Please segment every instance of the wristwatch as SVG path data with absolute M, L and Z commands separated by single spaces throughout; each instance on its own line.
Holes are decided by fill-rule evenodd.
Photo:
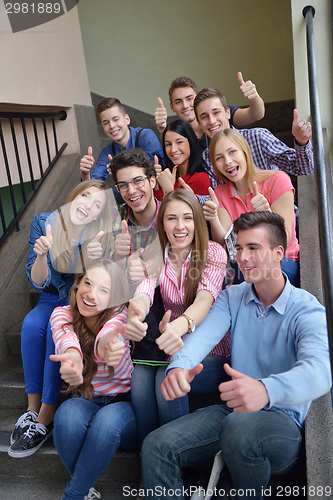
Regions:
M 189 334 L 195 331 L 195 326 L 196 328 L 195 321 L 185 314 L 182 314 L 186 319 L 188 323 L 188 331 L 184 333 L 187 334 Z

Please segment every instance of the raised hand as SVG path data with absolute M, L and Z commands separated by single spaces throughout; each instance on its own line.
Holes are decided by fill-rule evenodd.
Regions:
M 255 100 L 259 98 L 259 95 L 256 89 L 256 86 L 249 80 L 245 82 L 244 81 L 243 77 L 241 72 L 238 72 L 237 76 L 239 84 L 240 84 L 240 90 L 242 91 L 243 95 L 251 101 L 251 100 Z
M 116 327 L 108 333 L 104 335 L 99 339 L 97 348 L 99 356 L 104 359 L 107 366 L 116 366 L 119 362 L 125 351 L 125 343 L 118 338 L 118 333 L 124 334 L 126 325 L 122 324 Z
M 107 164 L 107 168 L 108 174 L 112 176 L 111 166 L 111 162 L 113 158 L 110 154 L 108 154 L 108 158 L 110 163 Z
M 173 166 L 172 173 L 168 167 L 157 176 L 157 180 L 159 184 L 163 190 L 163 193 L 166 194 L 172 191 L 174 191 L 174 185 L 176 181 L 176 177 L 177 171 L 178 166 Z
M 138 250 L 131 255 L 130 256 L 127 263 L 128 267 L 128 275 L 131 280 L 132 281 L 136 282 L 137 281 L 142 281 L 147 275 L 147 273 L 145 267 L 145 263 L 140 257 L 144 251 L 143 247 L 138 249 Z
M 259 192 L 258 187 L 256 181 L 254 181 L 252 186 L 252 190 L 253 196 L 251 200 L 251 203 L 255 211 L 271 211 L 271 209 L 267 199 L 260 193 Z
M 145 324 L 143 321 L 146 315 L 144 311 L 138 305 L 134 300 L 130 300 L 128 308 L 128 319 L 127 324 L 125 330 L 125 336 L 130 340 L 139 342 L 146 334 L 148 326 L 146 322 Z
M 62 379 L 67 383 L 73 386 L 77 386 L 83 384 L 83 378 L 82 374 L 83 370 L 83 364 L 81 356 L 79 352 L 75 349 L 70 348 L 64 354 L 56 355 L 50 355 L 49 358 L 52 361 L 56 362 L 60 361 L 61 363 L 60 374 Z
M 296 140 L 298 144 L 302 146 L 307 144 L 309 140 L 312 136 L 312 127 L 310 123 L 311 122 L 306 121 L 305 119 L 298 121 L 299 116 L 298 111 L 297 109 L 294 109 L 293 114 L 292 133 Z
M 227 406 L 237 413 L 253 412 L 258 411 L 265 407 L 269 402 L 269 398 L 265 386 L 262 382 L 245 375 L 232 368 L 226 363 L 224 366 L 225 372 L 233 378 L 233 380 L 221 383 L 219 386 L 220 396 L 221 400 L 226 402 Z
M 158 104 L 159 105 L 155 110 L 154 116 L 156 125 L 159 132 L 162 133 L 166 127 L 167 125 L 167 112 L 165 107 L 161 98 L 157 98 Z
M 169 355 L 172 355 L 179 351 L 184 345 L 182 339 L 169 322 L 171 314 L 171 311 L 167 311 L 164 315 L 159 325 L 159 329 L 161 333 L 160 337 L 155 340 L 159 348 Z
M 157 155 L 154 155 L 154 166 L 156 174 L 156 178 L 160 173 L 161 175 L 162 169 L 162 168 L 160 164 L 159 165 L 159 160 Z
M 51 232 L 51 226 L 49 223 L 46 227 L 46 236 L 42 236 L 36 240 L 34 247 L 34 252 L 39 256 L 46 255 L 50 248 L 52 248 L 53 244 L 53 238 Z
M 182 397 L 189 393 L 191 389 L 190 383 L 191 383 L 195 376 L 201 372 L 203 368 L 203 364 L 199 364 L 190 370 L 187 370 L 179 368 L 175 368 L 169 371 L 167 375 L 163 381 L 161 385 L 161 390 L 164 397 L 167 401 Z
M 180 187 L 186 190 L 187 191 L 192 192 L 190 193 L 195 194 L 193 190 L 183 179 L 184 178 L 179 177 L 178 179 L 178 183 L 179 187 Z
M 211 200 L 209 200 L 205 203 L 203 207 L 203 211 L 206 221 L 212 221 L 218 217 L 218 213 L 219 203 L 214 191 L 210 186 L 208 190 Z
M 104 231 L 100 231 L 95 237 L 87 246 L 87 250 L 88 256 L 90 259 L 94 259 L 99 258 L 103 255 L 103 251 L 102 246 L 99 240 L 101 239 L 104 234 Z
M 82 180 L 86 180 L 90 179 L 90 172 L 94 165 L 95 161 L 92 155 L 92 147 L 88 146 L 88 154 L 81 158 L 80 163 L 80 168 L 81 178 Z
M 115 240 L 115 251 L 117 255 L 121 257 L 125 257 L 129 255 L 130 253 L 130 235 L 128 230 L 128 226 L 126 220 L 122 220 L 122 229 L 121 233 L 118 233 Z

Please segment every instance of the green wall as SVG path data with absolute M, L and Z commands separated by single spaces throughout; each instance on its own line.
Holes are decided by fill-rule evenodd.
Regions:
M 225 94 L 230 104 L 243 105 L 247 102 L 240 92 L 236 73 L 241 70 L 245 79 L 251 79 L 266 102 L 294 99 L 294 82 L 290 0 L 208 0 L 204 2 L 196 0 L 93 0 L 81 0 L 78 5 L 79 15 L 88 74 L 91 91 L 101 95 L 117 97 L 127 105 L 153 114 L 158 95 L 168 103 L 168 89 L 172 80 L 179 76 L 189 76 L 197 82 L 199 88 L 215 86 Z

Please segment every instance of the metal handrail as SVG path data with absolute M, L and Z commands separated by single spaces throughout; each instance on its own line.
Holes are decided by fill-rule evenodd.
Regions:
M 62 110 L 58 112 L 43 113 L 25 112 L 16 112 L 0 111 L 0 148 L 2 151 L 6 176 L 9 189 L 13 215 L 10 222 L 6 224 L 3 202 L 0 195 L 0 217 L 3 233 L 0 239 L 0 248 L 14 227 L 19 231 L 19 219 L 25 209 L 57 161 L 68 144 L 64 143 L 59 149 L 55 124 L 55 120 L 65 120 L 67 116 L 66 111 Z M 17 131 L 15 125 L 18 121 L 19 120 L 23 135 L 26 158 L 29 172 L 31 187 L 30 194 L 26 194 L 22 170 L 22 163 L 17 142 Z M 1 120 L 9 120 L 11 139 L 14 151 L 16 163 L 11 165 L 10 164 L 7 152 L 6 142 L 1 123 Z M 17 207 L 12 179 L 14 169 L 20 180 L 20 187 L 23 202 L 20 207 Z M 38 182 L 34 177 L 31 156 L 31 151 L 33 147 L 38 160 L 40 176 Z M 29 143 L 26 127 L 26 120 L 30 120 L 32 125 L 34 144 Z M 43 168 L 41 149 L 44 148 L 47 156 L 48 164 L 46 168 Z M 53 141 L 55 153 L 54 158 L 51 158 L 50 145 L 51 138 L 48 136 L 53 134 Z M 43 130 L 42 137 L 38 133 L 36 120 L 41 120 Z M 51 120 L 52 128 L 52 134 L 48 133 L 46 120 Z
M 315 49 L 313 25 L 313 19 L 315 15 L 315 9 L 311 6 L 306 6 L 303 10 L 302 14 L 306 21 L 307 48 L 310 104 L 312 120 L 315 173 L 314 171 L 316 190 L 317 214 L 319 229 L 319 237 L 321 261 L 321 267 L 324 299 L 326 310 L 327 323 L 330 351 L 331 367 L 333 367 L 333 243 L 331 214 L 327 187 L 328 181 L 326 167 L 324 143 L 321 118 L 316 65 Z

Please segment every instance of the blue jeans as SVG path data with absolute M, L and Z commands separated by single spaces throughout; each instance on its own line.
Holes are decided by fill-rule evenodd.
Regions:
M 274 409 L 249 413 L 235 414 L 223 404 L 200 409 L 160 428 L 150 434 L 144 441 L 141 456 L 143 479 L 147 499 L 158 499 L 160 488 L 166 487 L 165 499 L 174 499 L 176 490 L 182 493 L 183 483 L 180 468 L 189 467 L 204 467 L 211 466 L 215 455 L 220 449 L 231 477 L 233 488 L 240 493 L 236 497 L 244 499 L 244 490 L 252 490 L 251 499 L 262 499 L 262 489 L 268 484 L 271 474 L 283 474 L 291 471 L 299 456 L 302 442 L 302 431 L 288 414 Z M 183 493 L 176 498 L 183 499 Z
M 58 295 L 42 292 L 37 305 L 30 311 L 24 319 L 21 332 L 21 350 L 25 382 L 25 390 L 27 394 L 37 394 L 42 393 L 42 402 L 49 404 L 57 404 L 62 384 L 62 381 L 59 373 L 60 363 L 53 362 L 49 359 L 49 355 L 55 353 L 55 349 L 50 326 L 49 319 L 54 309 L 59 306 L 63 306 L 68 304 L 68 298 L 59 301 Z
M 107 467 L 119 447 L 126 449 L 133 449 L 137 447 L 135 417 L 130 401 L 117 401 L 117 395 L 114 403 L 112 397 L 95 397 L 92 401 L 84 397 L 68 399 L 57 410 L 54 421 L 53 437 L 55 446 L 60 457 L 70 474 L 72 478 L 67 485 L 63 494 L 63 500 L 82 500 Z
M 137 422 L 139 447 L 141 448 L 143 441 L 148 434 L 159 427 L 180 417 L 189 413 L 188 395 L 171 401 L 166 401 L 163 396 L 160 387 L 165 375 L 165 367 L 156 367 L 145 365 L 136 365 L 131 380 L 131 388 L 132 402 Z M 191 384 L 191 392 L 198 394 L 206 394 L 214 392 L 218 390 L 218 385 L 227 379 L 223 366 L 228 359 L 220 356 L 214 356 L 210 355 L 203 360 L 204 368 L 200 374 L 195 377 Z

